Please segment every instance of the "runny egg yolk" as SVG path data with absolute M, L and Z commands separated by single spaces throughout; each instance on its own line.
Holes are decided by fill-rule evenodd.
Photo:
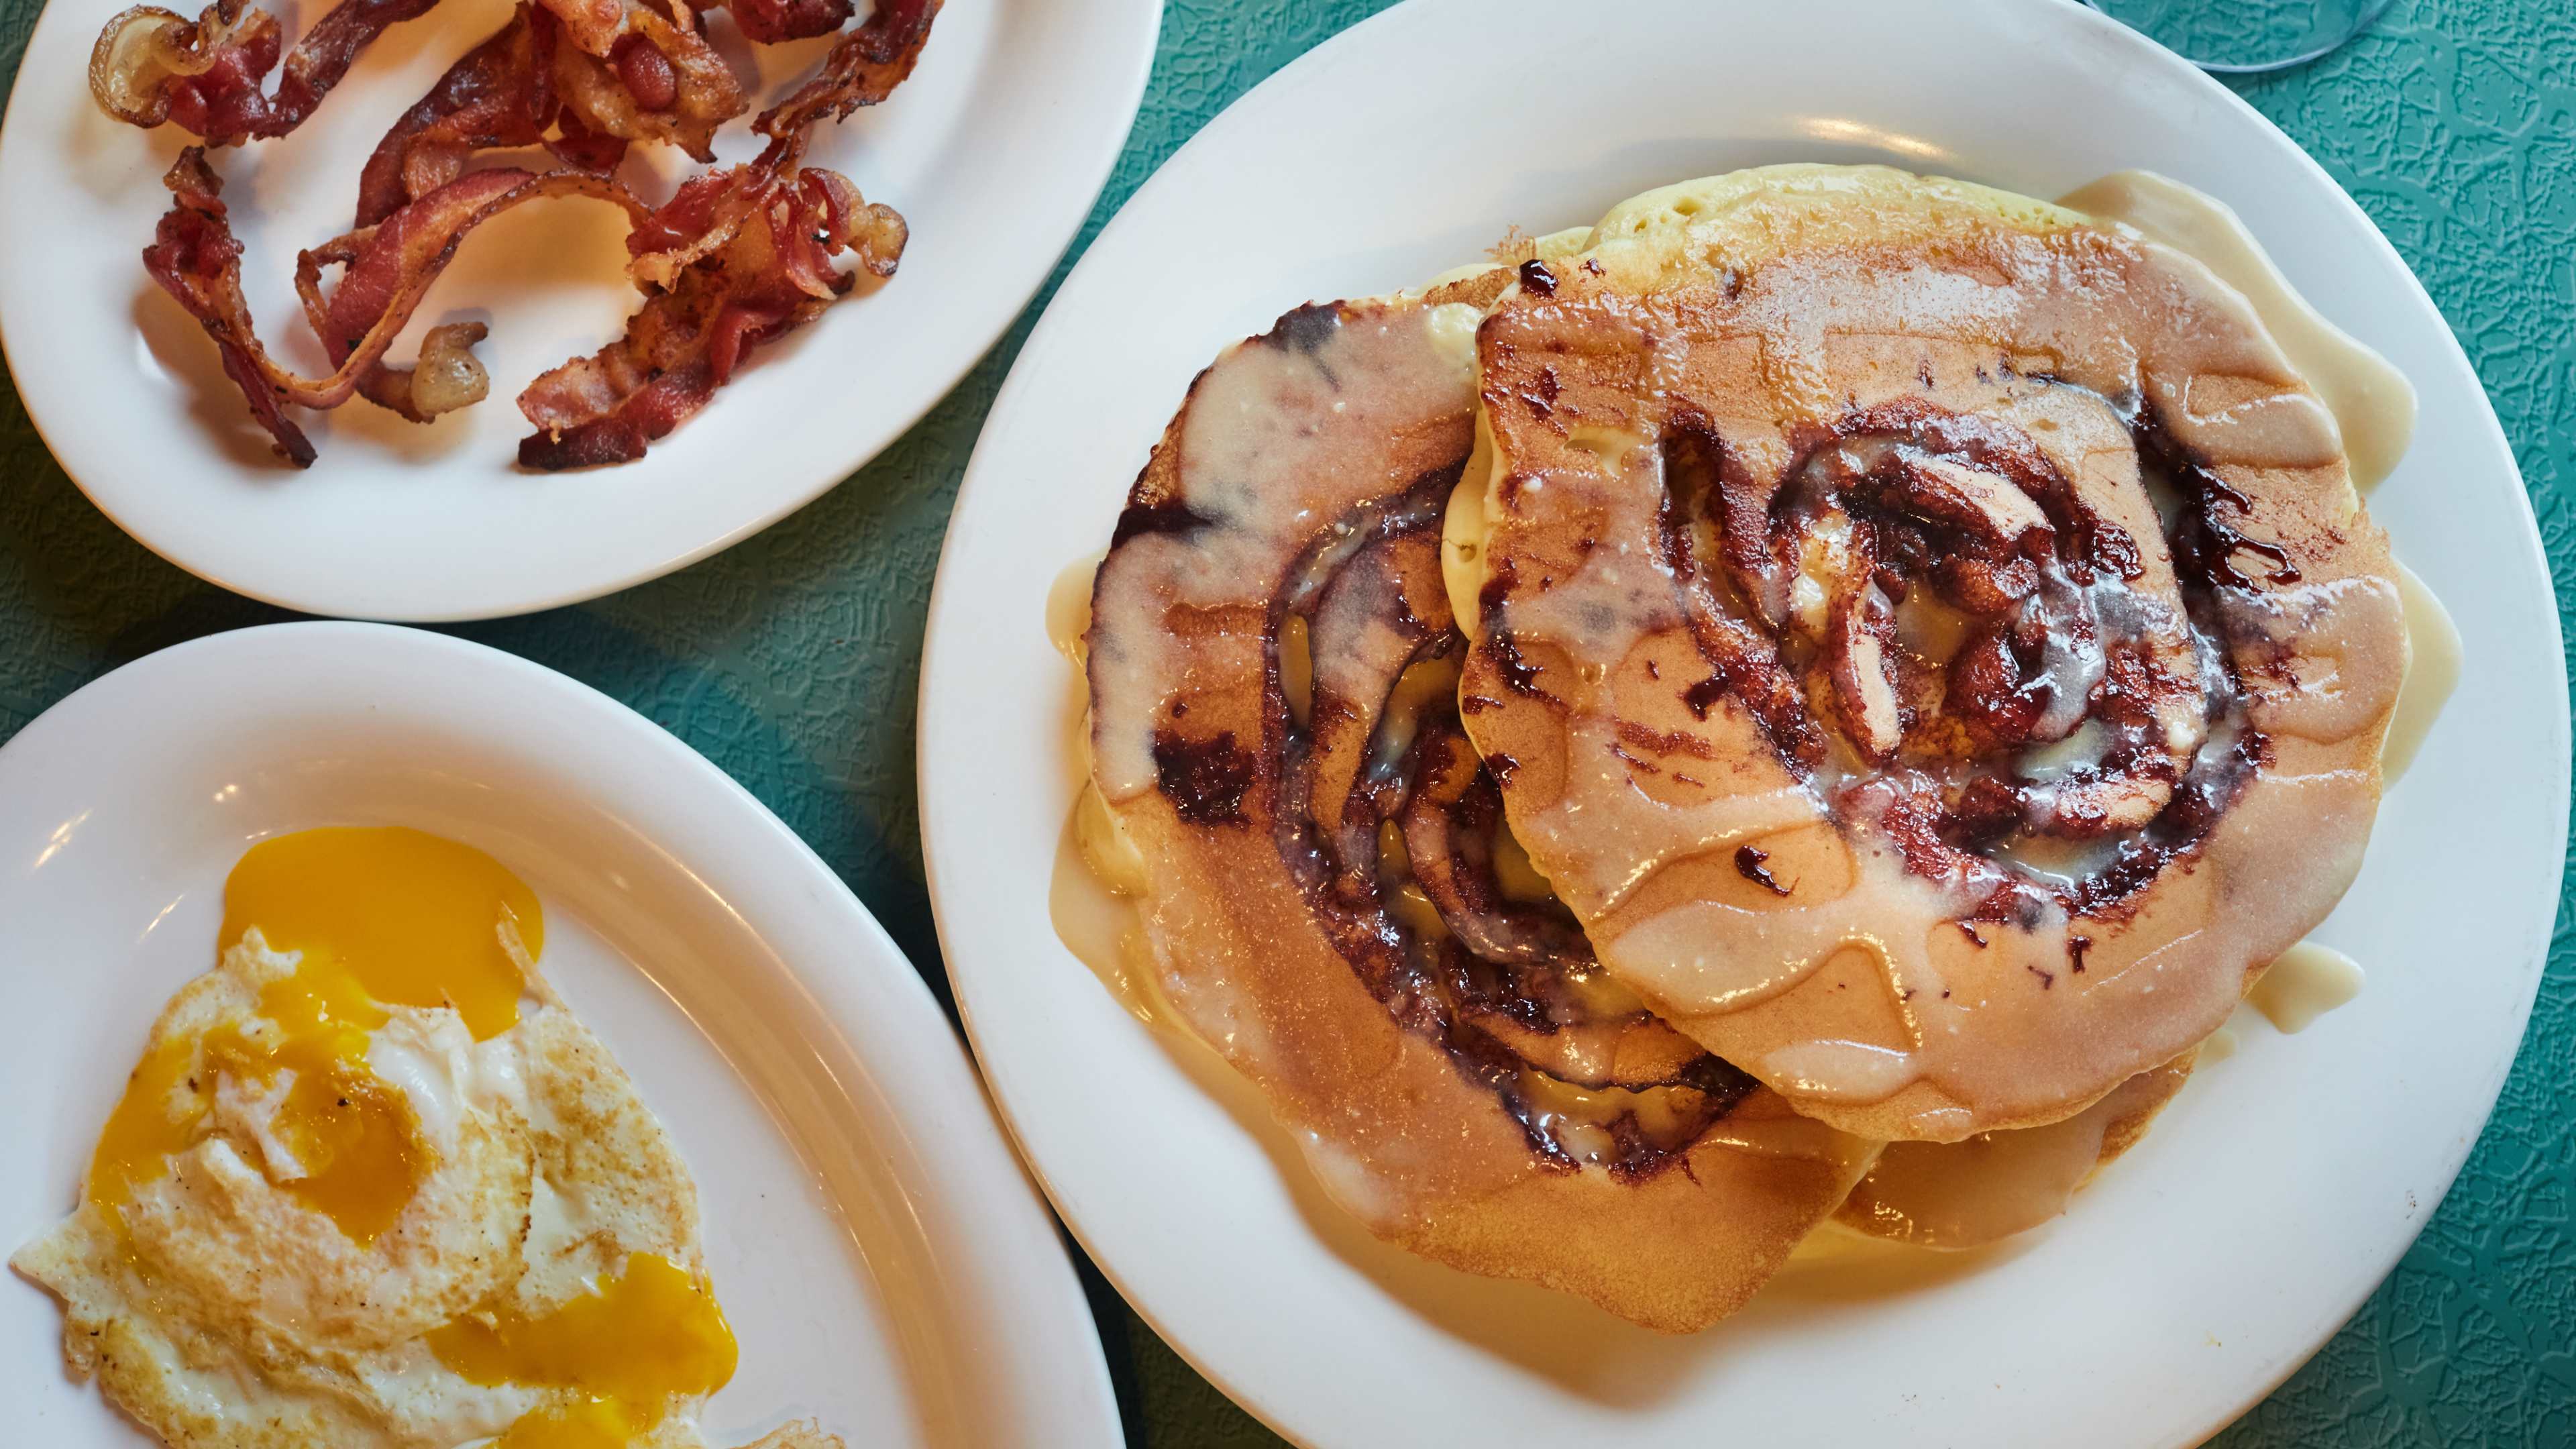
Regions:
M 369 1033 L 389 1020 L 383 1004 L 454 1007 L 477 1040 L 515 1025 L 523 982 L 511 945 L 533 959 L 542 948 L 542 912 L 532 892 L 489 855 L 416 830 L 314 829 L 271 839 L 248 851 L 228 878 L 220 948 L 229 951 L 255 926 L 273 950 L 302 953 L 295 971 L 262 987 L 256 1023 L 227 1022 L 198 1037 L 166 1040 L 139 1064 L 94 1153 L 88 1180 L 89 1198 L 112 1210 L 168 1170 L 169 1158 L 196 1142 L 222 1075 L 268 1088 L 282 1071 L 294 1073 L 269 1123 L 269 1134 L 294 1161 L 269 1165 L 284 1190 L 329 1217 L 356 1243 L 369 1244 L 396 1221 L 434 1162 L 408 1098 L 368 1067 Z
M 326 958 L 377 1002 L 423 1007 L 453 1006 L 477 1041 L 491 1038 L 515 1024 L 524 987 L 521 970 L 502 940 L 512 935 L 531 961 L 543 951 L 543 917 L 533 891 L 488 855 L 450 840 L 405 828 L 323 828 L 272 838 L 247 851 L 227 882 L 220 949 L 228 950 L 256 925 L 273 950 Z
M 427 1343 L 443 1365 L 477 1385 L 511 1384 L 571 1390 L 578 1396 L 525 1414 L 498 1439 L 492 1449 L 620 1449 L 661 1422 L 675 1397 L 709 1395 L 729 1381 L 737 1365 L 736 1340 L 706 1284 L 659 1255 L 635 1253 L 620 1273 L 539 1317 L 504 1313 L 491 1320 L 459 1318 L 429 1333 Z

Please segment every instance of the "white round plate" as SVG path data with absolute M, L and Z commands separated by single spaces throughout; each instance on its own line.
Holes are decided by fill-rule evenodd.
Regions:
M 564 676 L 481 646 L 389 626 L 314 623 L 243 630 L 174 647 L 89 684 L 0 748 L 0 918 L 10 946 L 0 985 L 9 1031 L 0 1068 L 0 1249 L 12 1249 L 71 1208 L 91 1147 L 166 996 L 213 963 L 224 877 L 247 845 L 274 833 L 323 824 L 410 824 L 485 848 L 535 887 L 547 912 L 546 970 L 671 1130 L 700 1187 L 711 1276 L 741 1343 L 741 1367 L 705 1420 L 711 1443 L 744 1444 L 790 1417 L 810 1416 L 860 1446 L 1121 1445 L 1121 1435 L 1095 1331 L 1058 1236 L 996 1126 L 966 1057 L 921 979 L 855 898 L 792 832 L 728 777 L 641 716 Z M 22 1442 L 85 1449 L 153 1442 L 62 1370 L 57 1305 L 31 1283 L 0 1281 L 0 1390 Z
M 2566 816 L 2569 736 L 2556 612 L 2532 516 L 2492 410 L 2434 306 L 2362 212 L 2290 141 L 2219 85 L 2073 3 L 1652 1 L 1568 11 L 1548 0 L 1413 0 L 1326 43 L 1237 102 L 1163 168 L 1092 246 L 1023 350 L 970 464 L 934 597 L 920 711 L 922 806 L 931 883 L 953 983 L 1003 1114 L 1075 1235 L 1143 1315 L 1204 1373 L 1285 1435 L 1316 1445 L 1435 1443 L 2162 1445 L 2196 1442 L 2280 1382 L 2358 1306 L 2439 1202 L 2493 1103 L 2534 996 L 2553 915 Z M 1580 223 L 1648 186 L 1768 161 L 1888 161 L 2050 197 L 2115 168 L 2154 168 L 2231 202 L 2305 292 L 2406 371 L 2423 393 L 2415 451 L 2371 503 L 2405 557 L 2453 608 L 2469 648 L 2461 687 L 2420 760 L 2387 799 L 2363 877 L 2319 935 L 2367 966 L 2369 990 L 2298 1037 L 2259 1032 L 2193 1083 L 2140 1149 L 2032 1240 L 1871 1289 L 1801 1271 L 1710 1333 L 1661 1339 L 1559 1295 L 1436 1269 L 1372 1242 L 1320 1198 L 1289 1139 L 1213 1056 L 1145 1028 L 1055 939 L 1047 883 L 1069 800 L 1067 672 L 1041 628 L 1047 586 L 1074 557 L 1105 545 L 1123 495 L 1197 368 L 1294 304 L 1408 287 L 1478 254 L 1512 224 L 1533 235 Z
M 197 325 L 148 279 L 139 258 L 169 200 L 159 179 L 187 138 L 171 125 L 147 133 L 106 117 L 88 96 L 86 63 L 102 24 L 128 0 L 52 0 L 32 33 L 0 142 L 0 339 L 29 414 L 62 465 L 105 513 L 162 557 L 223 587 L 308 613 L 420 621 L 500 616 L 580 601 L 664 574 L 727 547 L 816 498 L 902 434 L 982 356 L 1039 286 L 1088 212 L 1128 133 L 1156 47 L 1159 0 L 952 0 L 937 19 L 917 70 L 887 103 L 817 131 L 809 163 L 839 170 L 908 219 L 912 237 L 897 278 L 767 348 L 705 407 L 633 464 L 554 475 L 517 468 L 518 391 L 543 370 L 612 341 L 639 298 L 622 276 L 624 221 L 610 205 L 542 202 L 510 212 L 469 237 L 393 352 L 406 360 L 429 325 L 484 319 L 491 397 L 422 427 L 359 400 L 327 413 L 298 412 L 321 457 L 301 473 L 275 458 Z M 261 336 L 280 359 L 312 375 L 328 372 L 291 289 L 296 254 L 347 229 L 361 165 L 385 130 L 456 59 L 509 18 L 512 0 L 445 0 L 428 16 L 388 30 L 306 124 L 286 138 L 217 153 Z M 708 28 L 759 104 L 810 72 L 828 43 L 749 46 L 717 10 Z M 694 167 L 672 147 L 638 148 L 640 162 L 668 183 Z M 719 161 L 742 161 L 757 149 L 743 121 L 718 137 Z M 292 17 L 319 14 L 319 1 L 253 0 Z

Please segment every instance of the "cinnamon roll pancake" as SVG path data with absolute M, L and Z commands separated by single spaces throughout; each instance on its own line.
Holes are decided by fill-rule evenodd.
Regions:
M 1606 216 L 1587 251 L 1525 266 L 1477 334 L 1486 452 L 1461 501 L 1477 585 L 1457 707 L 1518 839 L 1584 928 L 1598 965 L 1667 1022 L 1813 1119 L 1866 1138 L 1942 1142 L 2069 1119 L 2218 1028 L 2262 967 L 2323 919 L 2357 872 L 2380 793 L 2379 750 L 2409 651 L 2392 560 L 2351 483 L 2337 425 L 2242 297 L 2184 254 L 2044 202 L 1880 168 L 1772 167 L 1650 192 Z M 1204 753 L 1172 756 L 1166 779 L 1254 779 Z M 1117 746 L 1131 797 L 1155 756 L 1141 725 Z
M 1456 1268 L 1553 1285 L 1651 1328 L 1687 1332 L 1733 1311 L 1843 1199 L 1876 1148 L 1816 1121 L 1661 1020 L 1600 969 L 1581 927 L 1522 856 L 1503 818 L 1507 786 L 1470 745 L 1458 711 L 1457 674 L 1467 654 L 1442 582 L 1441 520 L 1474 445 L 1477 322 L 1513 273 L 1489 268 L 1416 295 L 1300 307 L 1202 372 L 1135 486 L 1095 582 L 1087 635 L 1094 857 L 1137 897 L 1161 1005 L 1261 1089 L 1334 1200 L 1384 1239 Z

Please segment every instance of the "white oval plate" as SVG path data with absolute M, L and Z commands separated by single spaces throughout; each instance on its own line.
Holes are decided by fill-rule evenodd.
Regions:
M 2534 996 L 2552 918 L 2566 821 L 2569 738 L 2557 619 L 2533 520 L 2493 413 L 2431 302 L 2361 211 L 2281 133 L 2193 69 L 2074 4 L 1655 0 L 1569 12 L 1551 0 L 1415 0 L 1329 41 L 1232 106 L 1140 191 L 1088 252 L 1023 350 L 970 464 L 933 601 L 920 717 L 927 860 L 953 983 L 1002 1111 L 1072 1230 L 1141 1313 L 1209 1377 L 1284 1434 L 1317 1445 L 1436 1443 L 2162 1445 L 2196 1442 L 2281 1381 L 2361 1303 L 2441 1198 L 2492 1105 Z M 1581 223 L 1644 187 L 1766 161 L 1888 161 L 2050 196 L 2120 167 L 2159 169 L 2232 202 L 2303 290 L 2415 379 L 2424 403 L 2413 456 L 2372 501 L 2406 558 L 2449 603 L 2469 644 L 2463 683 L 2421 759 L 2388 798 L 2363 878 L 2320 934 L 2369 968 L 2363 997 L 2295 1038 L 2261 1030 L 2189 1089 L 2138 1151 L 2032 1242 L 1868 1295 L 1802 1272 L 1711 1333 L 1660 1339 L 1558 1295 L 1437 1270 L 1369 1240 L 1320 1198 L 1287 1137 L 1215 1058 L 1144 1028 L 1053 937 L 1046 886 L 1067 804 L 1067 671 L 1041 630 L 1047 585 L 1073 557 L 1104 545 L 1126 489 L 1197 368 L 1295 303 L 1402 288 L 1476 256 L 1511 223 L 1532 234 Z
M 1110 1449 L 1123 1443 L 1095 1331 L 1057 1234 L 998 1130 L 965 1055 L 923 982 L 854 897 L 791 831 L 727 776 L 641 716 L 564 676 L 476 644 L 385 626 L 311 623 L 239 631 L 181 645 L 118 670 L 61 702 L 0 749 L 0 992 L 9 1025 L 0 1071 L 0 1249 L 11 1249 L 70 1208 L 91 1147 L 166 996 L 213 963 L 224 876 L 247 845 L 269 834 L 323 824 L 409 824 L 481 846 L 529 881 L 547 909 L 547 973 L 612 1049 L 677 1140 L 701 1191 L 711 1276 L 741 1342 L 741 1367 L 705 1420 L 712 1444 L 743 1444 L 788 1418 L 809 1415 L 858 1446 L 1064 1445 Z M 61 1369 L 57 1306 L 39 1289 L 12 1276 L 0 1284 L 0 1391 L 25 1442 L 76 1449 L 152 1442 Z
M 623 278 L 623 221 L 604 203 L 539 203 L 508 214 L 469 237 L 394 351 L 407 359 L 430 324 L 486 319 L 492 394 L 483 404 L 418 427 L 360 400 L 328 413 L 301 413 L 321 460 L 301 473 L 276 460 L 196 324 L 149 280 L 138 259 L 168 201 L 159 179 L 186 138 L 172 126 L 145 133 L 106 117 L 88 97 L 86 63 L 101 25 L 128 0 L 51 0 L 30 39 L 0 141 L 0 338 L 29 414 L 62 465 L 107 515 L 162 557 L 223 587 L 308 613 L 421 621 L 499 616 L 579 601 L 655 577 L 732 545 L 820 495 L 893 441 L 961 378 L 1033 295 L 1088 212 L 1128 133 L 1156 47 L 1158 0 L 955 0 L 939 15 L 916 72 L 887 103 L 817 131 L 810 164 L 838 169 L 908 218 L 912 238 L 897 278 L 768 348 L 701 412 L 629 465 L 550 475 L 517 468 L 518 390 L 541 371 L 613 340 L 638 298 Z M 306 124 L 287 138 L 219 153 L 254 314 L 273 352 L 311 374 L 328 371 L 293 298 L 295 253 L 346 230 L 361 164 L 389 125 L 458 57 L 507 19 L 512 0 L 444 0 L 428 16 L 389 30 Z M 749 47 L 718 11 L 709 28 L 758 98 L 775 96 L 819 61 L 824 42 Z M 719 160 L 740 161 L 757 149 L 741 121 L 718 138 Z M 647 164 L 667 179 L 691 167 L 672 148 L 653 148 Z M 320 0 L 283 7 L 310 20 Z

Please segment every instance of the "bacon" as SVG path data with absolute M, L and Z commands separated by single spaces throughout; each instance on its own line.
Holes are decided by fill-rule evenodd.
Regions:
M 669 140 L 700 160 L 710 160 L 713 132 L 748 106 L 728 68 L 695 31 L 679 29 L 645 6 L 627 6 L 618 22 L 635 24 L 610 44 L 607 60 L 579 49 L 556 8 L 522 4 L 509 23 L 459 61 L 385 135 L 363 171 L 355 224 L 370 226 L 398 207 L 455 179 L 478 150 L 543 144 L 574 169 L 606 173 L 619 165 L 631 140 Z
M 342 0 L 287 54 L 276 93 L 263 94 L 261 84 L 280 59 L 282 38 L 275 16 L 236 0 L 214 0 L 193 24 L 159 6 L 136 6 L 111 19 L 94 47 L 90 68 L 92 96 L 111 116 L 148 129 L 170 120 L 213 145 L 286 135 L 311 115 L 365 47 L 388 27 L 430 10 L 437 0 Z
M 757 160 L 692 179 L 629 233 L 630 275 L 649 295 L 619 341 L 540 376 L 519 396 L 520 409 L 539 430 L 519 445 L 522 466 L 553 470 L 629 462 L 707 403 L 751 351 L 803 325 L 852 288 L 860 270 L 880 280 L 893 276 L 909 230 L 892 208 L 865 202 L 854 185 L 833 171 L 796 167 L 813 124 L 883 100 L 911 72 L 942 0 L 883 0 L 865 25 L 835 46 L 818 77 L 755 123 L 772 143 Z M 840 272 L 832 259 L 845 250 L 856 256 L 857 271 Z
M 111 19 L 94 47 L 89 76 L 95 100 L 111 116 L 148 129 L 170 120 L 214 146 L 284 136 L 311 115 L 369 42 L 392 25 L 427 12 L 437 0 L 342 0 L 285 56 L 284 72 L 273 96 L 260 88 L 282 54 L 282 32 L 276 17 L 241 0 L 214 0 L 194 23 L 160 6 L 136 6 Z M 579 117 L 579 134 L 599 133 L 625 140 L 667 140 L 708 162 L 713 130 L 749 108 L 738 81 L 704 37 L 688 7 L 673 0 L 665 10 L 639 0 L 545 0 L 544 12 L 573 43 L 547 57 L 566 107 Z M 765 39 L 826 33 L 848 15 L 846 0 L 780 0 L 776 15 L 755 22 Z
M 775 139 L 800 138 L 821 118 L 842 119 L 858 108 L 883 102 L 912 71 L 944 0 L 881 0 L 865 24 L 838 42 L 826 58 L 819 75 L 755 121 L 756 130 Z
M 590 357 L 574 359 L 534 380 L 518 403 L 538 431 L 522 442 L 518 455 L 523 466 L 552 470 L 630 461 L 704 405 L 754 349 L 802 325 L 851 289 L 860 270 L 880 279 L 893 275 L 906 239 L 904 223 L 890 208 L 866 203 L 847 179 L 816 167 L 781 175 L 788 148 L 776 146 L 759 160 L 692 180 L 667 204 L 639 222 L 630 234 L 630 274 L 651 293 L 620 339 Z M 844 250 L 856 255 L 858 270 L 842 273 L 832 259 Z
M 576 47 L 598 56 L 607 56 L 622 33 L 629 0 L 539 0 L 562 23 Z
M 546 12 L 561 21 L 568 44 L 556 46 L 552 58 L 552 83 L 566 117 L 577 118 L 583 131 L 626 141 L 659 141 L 675 144 L 699 162 L 713 161 L 712 135 L 724 123 L 749 111 L 749 101 L 729 66 L 701 34 L 691 10 L 673 0 L 670 17 L 640 0 L 623 0 L 613 28 L 600 30 L 597 5 L 548 0 Z M 579 26 L 566 12 L 582 14 Z
M 539 144 L 558 108 L 551 87 L 551 60 L 558 29 L 533 19 L 531 8 L 522 4 L 510 22 L 454 64 L 420 101 L 402 115 L 372 153 L 362 172 L 354 227 L 372 227 L 411 201 L 455 180 L 473 151 Z M 615 157 L 603 165 L 582 168 L 605 171 L 615 165 Z
M 377 226 L 349 234 L 309 254 L 299 272 L 299 292 L 336 368 L 323 378 L 306 378 L 275 363 L 258 340 L 240 285 L 240 244 L 230 231 L 219 179 L 207 164 L 203 147 L 190 146 L 164 179 L 174 198 L 143 258 L 152 277 L 198 320 L 220 351 L 226 373 L 241 389 L 254 416 L 271 434 L 282 457 L 302 468 L 316 456 L 308 439 L 282 412 L 284 402 L 319 410 L 339 406 L 360 390 L 467 234 L 493 216 L 538 196 L 591 195 L 618 202 L 637 215 L 643 210 L 623 188 L 605 178 L 574 172 L 536 174 L 514 168 L 475 172 L 401 208 Z M 320 267 L 344 263 L 348 274 L 325 306 L 317 290 Z M 442 371 L 455 376 L 459 334 L 442 338 Z M 369 383 L 369 395 L 387 401 L 394 395 L 391 383 Z
M 776 43 L 828 34 L 840 28 L 853 11 L 849 0 L 728 0 L 737 25 L 746 37 L 758 43 Z
M 174 198 L 143 258 L 152 276 L 204 327 L 250 410 L 291 464 L 309 467 L 316 451 L 284 407 L 333 408 L 359 395 L 419 422 L 483 399 L 490 381 L 471 350 L 487 332 L 480 322 L 432 328 L 415 367 L 387 363 L 385 354 L 466 236 L 489 218 L 539 196 L 588 195 L 621 204 L 630 216 L 629 275 L 648 297 L 618 342 L 542 375 L 521 394 L 520 407 L 539 431 L 521 444 L 522 464 L 554 469 L 630 460 L 705 404 L 754 350 L 806 323 L 868 276 L 891 277 L 908 237 L 903 219 L 833 172 L 797 166 L 813 124 L 883 100 L 911 71 L 942 0 L 882 0 L 867 23 L 835 45 L 816 78 L 757 122 L 771 144 L 757 160 L 691 179 L 661 208 L 649 209 L 609 176 L 632 140 L 666 140 L 707 162 L 715 129 L 749 105 L 684 0 L 534 0 L 461 60 L 385 134 L 363 169 L 352 231 L 299 255 L 296 289 L 334 371 L 311 379 L 278 365 L 259 342 L 240 284 L 241 252 L 203 146 L 187 147 L 164 179 Z M 215 144 L 283 134 L 308 116 L 372 36 L 436 0 L 342 0 L 293 51 L 273 97 L 259 88 L 281 53 L 278 22 L 240 0 L 217 0 L 194 24 L 151 6 L 129 10 L 108 25 L 92 58 L 92 91 L 109 113 L 144 127 L 172 119 Z M 824 34 L 848 18 L 850 0 L 733 0 L 745 33 L 762 41 Z M 544 144 L 572 170 L 464 169 L 479 151 Z M 343 275 L 326 296 L 321 277 L 335 265 Z

